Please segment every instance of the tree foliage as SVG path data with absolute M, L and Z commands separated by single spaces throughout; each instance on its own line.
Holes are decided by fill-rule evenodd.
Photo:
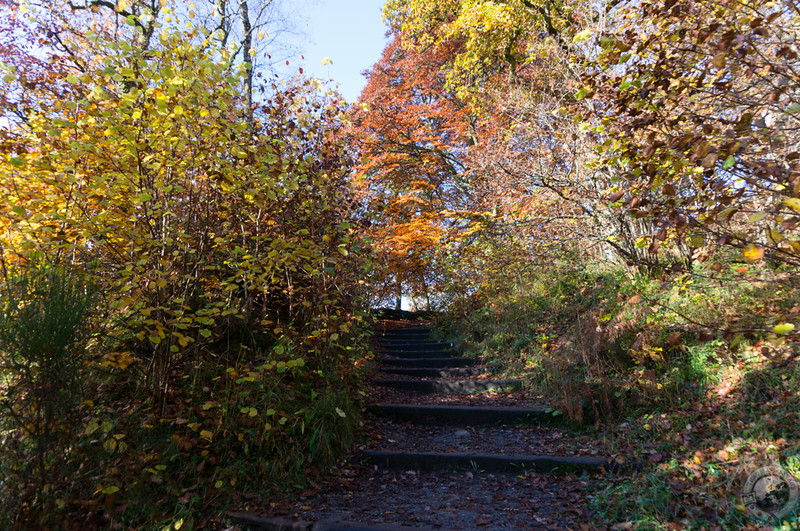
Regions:
M 384 12 L 406 57 L 439 55 L 437 73 L 426 69 L 417 81 L 439 75 L 439 98 L 429 97 L 415 114 L 435 111 L 444 97 L 460 110 L 464 143 L 437 147 L 455 163 L 448 177 L 452 185 L 469 191 L 459 209 L 475 213 L 495 212 L 492 223 L 484 224 L 471 237 L 523 238 L 531 249 L 526 259 L 560 252 L 565 243 L 576 244 L 593 258 L 610 259 L 653 270 L 684 267 L 695 260 L 707 260 L 719 246 L 738 248 L 744 261 L 759 261 L 762 257 L 796 266 L 796 152 L 793 137 L 795 110 L 795 6 L 792 1 L 755 7 L 701 1 L 584 4 L 580 2 L 388 1 Z M 373 71 L 365 98 L 383 90 L 388 98 L 412 99 L 406 85 L 392 84 Z M 443 140 L 451 129 L 444 125 L 434 133 Z M 371 167 L 373 175 L 388 175 L 382 168 Z M 422 163 L 412 170 L 424 175 Z
M 340 133 L 344 105 L 315 81 L 292 80 L 257 89 L 258 101 L 251 105 L 248 89 L 252 70 L 236 50 L 194 28 L 168 21 L 163 6 L 160 19 L 142 21 L 142 14 L 125 16 L 122 38 L 115 38 L 114 16 L 105 10 L 78 12 L 96 22 L 99 30 L 59 34 L 60 43 L 45 60 L 34 62 L 39 50 L 9 40 L 17 32 L 26 32 L 30 43 L 43 42 L 55 35 L 23 19 L 9 31 L 3 50 L 21 61 L 32 59 L 37 68 L 8 65 L 3 87 L 11 110 L 17 117 L 3 131 L 0 184 L 7 206 L 0 214 L 3 283 L 39 270 L 57 268 L 74 273 L 101 295 L 88 327 L 94 334 L 85 355 L 75 350 L 80 374 L 78 451 L 70 453 L 71 493 L 51 514 L 53 497 L 16 497 L 18 526 L 45 525 L 48 518 L 90 514 L 94 525 L 107 525 L 112 520 L 136 524 L 137 512 L 166 515 L 175 502 L 176 484 L 198 478 L 186 510 L 213 502 L 219 490 L 275 488 L 275 480 L 331 460 L 347 445 L 356 421 L 356 362 L 363 353 L 363 276 L 368 270 L 368 248 L 357 230 L 363 221 L 350 179 L 351 155 Z M 23 373 L 4 364 L 2 392 L 12 393 L 27 381 Z M 7 342 L 0 344 L 2 359 L 13 359 L 16 347 Z M 152 485 L 161 485 L 164 500 L 153 505 Z M 104 503 L 120 509 L 111 516 L 100 511 Z M 251 479 L 235 487 L 244 467 Z M 147 45 L 139 40 L 153 30 Z M 0 491 L 14 483 L 2 481 Z
M 598 70 L 588 84 L 613 125 L 604 146 L 605 162 L 618 168 L 621 179 L 616 200 L 624 202 L 630 215 L 647 218 L 652 223 L 655 241 L 701 248 L 705 243 L 735 245 L 747 260 L 757 260 L 766 254 L 770 259 L 796 266 L 799 247 L 797 236 L 798 154 L 794 132 L 797 126 L 797 53 L 792 43 L 797 39 L 797 6 L 792 1 L 743 6 L 716 2 L 694 1 L 690 2 L 651 2 L 620 6 L 618 16 L 626 24 L 618 30 L 602 32 L 594 37 L 601 51 L 596 58 Z

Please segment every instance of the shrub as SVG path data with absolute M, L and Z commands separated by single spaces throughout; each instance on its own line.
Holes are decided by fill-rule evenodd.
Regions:
M 53 512 L 55 504 L 64 499 L 63 490 L 76 472 L 72 458 L 75 451 L 75 442 L 81 427 L 78 405 L 86 398 L 81 384 L 86 362 L 87 324 L 93 299 L 90 290 L 72 275 L 56 270 L 45 270 L 9 280 L 3 284 L 0 302 L 0 513 L 8 515 L 11 524 L 24 527 Z

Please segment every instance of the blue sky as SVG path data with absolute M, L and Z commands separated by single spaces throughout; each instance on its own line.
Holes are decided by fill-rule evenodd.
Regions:
M 362 71 L 369 68 L 378 60 L 386 42 L 384 35 L 387 29 L 382 22 L 381 13 L 384 0 L 311 0 L 302 14 L 307 17 L 307 25 L 298 24 L 298 29 L 307 35 L 298 45 L 305 57 L 304 69 L 313 76 L 325 79 L 332 78 L 340 84 L 340 89 L 347 101 L 353 101 L 358 97 L 365 83 L 365 78 L 361 75 Z M 334 63 L 324 66 L 320 63 L 327 57 Z

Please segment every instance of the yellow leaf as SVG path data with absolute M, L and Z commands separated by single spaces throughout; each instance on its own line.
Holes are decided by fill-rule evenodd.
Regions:
M 109 453 L 113 453 L 116 450 L 117 446 L 117 442 L 115 439 L 111 438 L 105 441 L 103 445 L 104 449 Z
M 790 323 L 780 323 L 773 328 L 776 334 L 785 335 L 791 333 L 795 329 L 795 325 Z
M 800 199 L 798 198 L 788 198 L 784 200 L 784 202 L 788 207 L 796 211 L 800 212 Z
M 213 436 L 213 434 L 211 431 L 207 430 L 203 430 L 199 433 L 201 437 L 206 439 L 210 441 Z
M 587 29 L 585 30 L 580 32 L 573 37 L 573 42 L 576 43 L 585 41 L 590 39 L 591 37 L 591 30 Z
M 764 255 L 764 249 L 757 245 L 753 244 L 749 244 L 742 249 L 743 256 L 748 260 L 755 261 L 761 259 Z
M 775 243 L 779 243 L 785 239 L 785 237 L 780 233 L 768 227 L 767 232 L 767 233 L 770 239 Z

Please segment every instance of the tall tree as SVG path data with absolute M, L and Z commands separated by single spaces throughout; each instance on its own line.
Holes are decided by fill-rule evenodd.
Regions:
M 381 212 L 375 231 L 378 246 L 383 252 L 393 280 L 389 290 L 397 295 L 403 284 L 414 294 L 424 293 L 434 249 L 441 243 L 446 234 L 458 226 L 452 213 L 469 207 L 470 192 L 465 173 L 464 155 L 474 140 L 471 130 L 469 108 L 444 87 L 446 78 L 440 68 L 451 54 L 452 47 L 433 47 L 421 53 L 405 49 L 396 35 L 369 74 L 369 81 L 352 113 L 356 135 L 363 161 L 357 171 L 364 177 L 374 204 Z

